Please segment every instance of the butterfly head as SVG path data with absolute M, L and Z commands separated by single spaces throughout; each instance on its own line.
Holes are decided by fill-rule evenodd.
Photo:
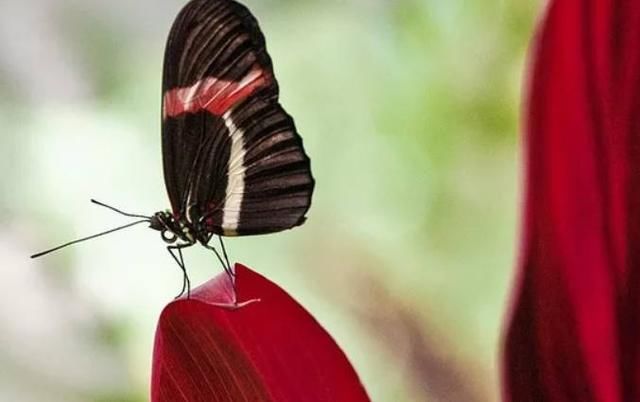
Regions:
M 152 216 L 150 222 L 150 226 L 152 229 L 160 231 L 162 239 L 167 243 L 173 243 L 179 239 L 192 244 L 194 242 L 190 226 L 181 220 L 176 220 L 172 213 L 169 211 L 159 211 Z

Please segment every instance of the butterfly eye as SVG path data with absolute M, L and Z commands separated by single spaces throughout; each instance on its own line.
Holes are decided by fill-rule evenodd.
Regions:
M 161 236 L 164 242 L 169 243 L 169 244 L 174 243 L 177 239 L 177 238 L 176 234 L 170 231 L 165 229 L 166 230 L 161 231 Z

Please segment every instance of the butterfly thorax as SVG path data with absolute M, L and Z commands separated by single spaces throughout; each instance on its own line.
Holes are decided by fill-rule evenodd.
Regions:
M 206 244 L 208 241 L 210 236 L 204 231 L 197 227 L 186 219 L 182 218 L 177 218 L 169 211 L 158 211 L 152 217 L 150 223 L 150 227 L 161 232 L 161 236 L 164 241 L 168 243 L 173 243 L 180 240 L 188 244 L 194 244 L 198 241 Z

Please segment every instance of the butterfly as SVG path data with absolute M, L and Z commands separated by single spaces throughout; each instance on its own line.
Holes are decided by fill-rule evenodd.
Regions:
M 66 246 L 144 222 L 161 233 L 169 251 L 184 273 L 183 292 L 190 288 L 181 249 L 199 244 L 215 252 L 227 272 L 232 273 L 221 236 L 241 236 L 273 233 L 299 226 L 305 222 L 315 184 L 310 168 L 310 162 L 293 120 L 278 102 L 279 90 L 263 35 L 256 19 L 246 7 L 234 0 L 191 0 L 178 14 L 168 37 L 164 59 L 162 90 L 162 149 L 164 177 L 171 208 L 149 216 L 127 213 L 97 201 L 91 201 L 128 216 L 142 219 L 130 224 L 68 243 L 32 256 L 38 257 Z M 226 263 L 210 241 L 218 235 Z

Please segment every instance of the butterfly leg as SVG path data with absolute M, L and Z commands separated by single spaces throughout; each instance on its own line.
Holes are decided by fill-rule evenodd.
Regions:
M 167 246 L 167 249 L 182 271 L 183 275 L 183 285 L 180 293 L 175 297 L 176 299 L 180 297 L 184 294 L 186 289 L 188 299 L 190 296 L 190 280 L 188 276 L 184 262 L 184 261 L 181 249 L 189 245 L 178 245 L 176 246 Z M 178 258 L 175 254 L 173 250 L 177 250 L 178 254 Z
M 235 281 L 234 279 L 235 275 L 233 271 L 230 266 L 227 266 L 222 258 L 216 248 L 208 244 L 204 244 L 204 247 L 214 252 L 222 266 L 224 270 L 232 284 L 235 291 Z
M 218 235 L 219 240 L 223 253 L 227 268 L 229 272 L 233 272 L 231 268 L 230 264 L 224 243 L 222 238 L 223 237 Z

